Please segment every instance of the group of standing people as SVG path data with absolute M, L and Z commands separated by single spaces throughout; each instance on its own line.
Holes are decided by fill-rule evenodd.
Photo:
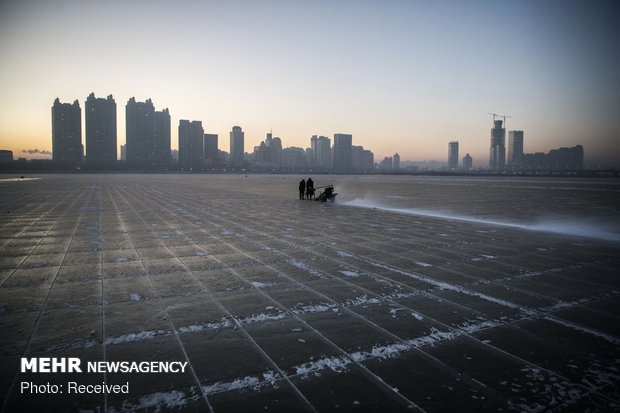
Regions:
M 308 178 L 307 182 L 303 179 L 302 179 L 299 184 L 299 198 L 300 200 L 307 199 L 313 199 L 315 194 L 314 184 L 311 178 Z

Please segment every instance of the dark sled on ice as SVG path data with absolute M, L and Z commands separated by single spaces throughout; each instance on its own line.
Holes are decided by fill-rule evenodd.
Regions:
M 326 185 L 328 186 L 319 187 L 314 189 L 323 189 L 315 199 L 316 201 L 325 202 L 334 202 L 336 197 L 337 193 L 334 192 L 334 186 L 332 185 Z

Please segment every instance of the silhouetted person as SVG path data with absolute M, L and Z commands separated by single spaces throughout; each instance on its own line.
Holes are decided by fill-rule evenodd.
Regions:
M 315 192 L 313 182 L 311 178 L 308 178 L 306 185 L 306 199 L 309 199 L 314 198 L 314 194 Z
M 303 179 L 302 179 L 299 184 L 299 199 L 302 200 L 304 199 L 304 195 L 306 186 L 305 180 Z

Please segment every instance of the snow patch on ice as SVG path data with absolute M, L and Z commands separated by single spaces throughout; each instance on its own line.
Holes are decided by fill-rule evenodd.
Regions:
M 411 291 L 407 292 L 393 292 L 388 294 L 384 294 L 382 295 L 382 299 L 387 300 L 393 300 L 412 297 L 417 296 L 421 294 L 419 291 Z
M 480 321 L 477 320 L 473 321 L 467 321 L 461 324 L 456 328 L 469 334 L 470 334 L 486 329 L 495 327 L 501 325 L 501 323 L 496 321 L 488 320 Z
M 194 325 L 185 326 L 178 328 L 177 332 L 178 331 L 180 333 L 192 332 L 196 332 L 201 331 L 205 329 L 205 326 L 203 325 L 193 324 Z
M 20 182 L 24 181 L 37 180 L 42 178 L 1 178 L 0 181 L 0 183 L 15 182 Z
M 350 356 L 357 361 L 362 361 L 371 358 L 392 358 L 397 356 L 404 352 L 427 345 L 436 343 L 447 340 L 451 340 L 462 334 L 457 331 L 453 332 L 441 331 L 431 327 L 430 334 L 403 342 L 384 345 L 376 345 L 369 351 L 363 351 L 352 353 Z
M 116 337 L 109 337 L 105 339 L 104 344 L 107 345 L 112 345 L 131 342 L 150 340 L 158 336 L 164 335 L 168 335 L 169 332 L 161 330 L 154 330 L 152 331 L 142 331 L 138 333 L 132 333 Z
M 507 307 L 519 310 L 526 315 L 535 315 L 536 312 L 505 300 L 497 298 L 459 286 L 440 281 L 421 275 L 396 268 L 380 263 L 371 262 L 370 264 L 374 266 L 392 271 L 435 286 L 443 290 L 449 290 L 476 297 Z
M 376 345 L 369 351 L 361 351 L 350 354 L 351 357 L 356 361 L 363 361 L 372 358 L 379 358 L 384 359 L 397 357 L 402 353 L 413 349 L 447 340 L 451 340 L 463 334 L 457 331 L 453 332 L 441 331 L 431 327 L 430 334 L 403 342 L 384 345 Z
M 260 381 L 258 377 L 251 376 L 247 376 L 242 378 L 238 378 L 230 382 L 216 382 L 215 384 L 207 386 L 203 386 L 203 389 L 207 395 L 217 393 L 233 390 L 241 389 L 246 387 L 255 386 L 259 385 Z
M 405 309 L 403 308 L 391 308 L 389 311 L 390 314 L 394 316 L 396 315 L 398 311 L 401 311 Z
M 204 324 L 195 324 L 187 326 L 180 327 L 177 331 L 181 333 L 194 332 L 201 331 L 207 329 L 220 329 L 230 327 L 232 326 L 232 322 L 228 319 L 226 317 L 222 317 L 221 321 L 217 322 L 212 322 Z
M 192 220 L 198 220 L 199 218 L 199 217 L 183 208 L 177 208 L 177 212 L 178 212 L 185 218 Z
M 335 372 L 341 372 L 346 370 L 348 364 L 352 363 L 352 361 L 345 357 L 335 357 L 328 357 L 322 358 L 318 360 L 305 363 L 293 367 L 298 375 L 307 375 L 311 373 L 316 372 L 328 368 Z
M 122 407 L 121 412 L 131 412 L 144 410 L 154 408 L 154 412 L 160 412 L 163 406 L 170 409 L 178 409 L 186 405 L 187 401 L 184 393 L 180 391 L 175 390 L 166 393 L 162 392 L 155 393 L 140 397 L 138 404 L 133 405 L 127 401 L 124 402 Z
M 572 404 L 582 399 L 587 390 L 580 386 L 557 377 L 548 371 L 534 366 L 527 365 L 520 369 L 525 374 L 525 382 L 513 382 L 511 386 L 511 391 L 518 394 L 525 393 L 538 396 L 537 399 L 541 402 L 533 401 L 525 401 L 521 405 L 527 412 L 542 412 L 547 410 L 551 407 L 561 404 Z
M 412 316 L 418 320 L 424 320 L 424 317 L 420 314 L 416 312 L 411 312 L 411 316 Z
M 333 310 L 335 311 L 338 305 L 331 303 L 321 303 L 316 305 L 304 306 L 299 307 L 299 303 L 296 308 L 291 311 L 297 315 L 305 313 L 318 313 Z
M 339 356 L 323 357 L 317 360 L 311 360 L 293 367 L 295 374 L 305 377 L 311 374 L 320 375 L 320 371 L 328 369 L 338 373 L 346 371 L 349 365 L 355 362 L 361 362 L 372 358 L 379 359 L 395 358 L 407 351 L 428 345 L 434 345 L 440 342 L 453 339 L 468 332 L 463 330 L 447 331 L 441 331 L 432 327 L 427 335 L 406 341 L 388 344 L 376 344 L 370 350 L 350 353 Z M 204 387 L 204 391 L 209 394 L 251 387 L 256 390 L 267 384 L 275 385 L 280 376 L 272 371 L 268 371 L 262 374 L 262 379 L 256 376 L 241 377 L 229 382 L 218 382 L 212 385 Z M 467 326 L 466 330 L 472 331 L 483 326 L 488 326 L 487 321 Z
M 373 347 L 369 354 L 370 357 L 385 359 L 394 357 L 398 355 L 403 352 L 410 350 L 412 347 L 406 344 L 396 343 L 391 345 L 383 346 L 377 346 Z
M 344 258 L 353 257 L 353 255 L 343 251 L 336 251 L 336 254 L 340 257 Z
M 564 301 L 560 301 L 553 305 L 542 308 L 541 307 L 541 311 L 549 312 L 553 312 L 559 310 L 573 307 L 579 305 L 587 303 L 589 301 L 587 298 L 583 298 L 578 300 L 568 302 Z
M 427 263 L 423 262 L 416 261 L 415 263 L 420 266 L 425 267 L 432 267 L 432 264 Z
M 235 379 L 229 382 L 217 382 L 208 386 L 203 386 L 203 390 L 208 395 L 233 390 L 238 390 L 251 387 L 257 390 L 267 385 L 271 385 L 273 387 L 277 387 L 277 381 L 281 378 L 280 374 L 271 370 L 262 373 L 262 378 L 255 376 L 247 376 Z
M 251 323 L 272 320 L 278 320 L 286 317 L 286 313 L 280 312 L 281 313 L 272 314 L 262 313 L 258 314 L 254 314 L 248 317 L 239 320 L 239 322 L 244 323 L 250 324 Z
M 293 259 L 288 260 L 288 264 L 289 263 L 297 268 L 307 272 L 318 278 L 325 278 L 320 272 L 313 268 L 309 266 L 305 263 L 301 261 Z
M 364 295 L 356 297 L 352 299 L 347 300 L 344 304 L 346 306 L 355 306 L 365 304 L 377 304 L 381 302 L 376 298 L 369 298 L 365 293 Z
M 347 277 L 351 277 L 355 278 L 360 276 L 360 274 L 356 272 L 347 270 L 341 270 L 339 272 Z
M 268 382 L 273 385 L 275 385 L 277 380 L 280 378 L 280 375 L 277 373 L 270 370 L 264 373 L 263 372 L 263 377 L 264 381 Z
M 275 285 L 275 283 L 263 282 L 251 282 L 252 285 L 256 288 L 260 289 L 269 287 Z

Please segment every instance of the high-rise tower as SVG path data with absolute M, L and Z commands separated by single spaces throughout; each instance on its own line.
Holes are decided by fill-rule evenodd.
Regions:
M 463 161 L 463 169 L 467 171 L 471 170 L 473 165 L 473 160 L 471 156 L 470 156 L 468 152 L 463 158 L 462 163 Z
M 133 164 L 150 164 L 148 155 L 154 144 L 154 107 L 150 98 L 143 102 L 137 102 L 133 96 L 129 100 L 126 106 L 126 140 L 127 162 Z
M 341 171 L 347 171 L 352 169 L 352 135 L 348 134 L 334 134 L 333 157 L 333 169 Z
M 117 127 L 116 104 L 111 94 L 106 98 L 96 98 L 92 92 L 87 98 L 85 102 L 86 155 L 86 163 L 91 164 L 114 164 L 117 160 Z
M 204 159 L 207 164 L 212 165 L 216 164 L 218 160 L 218 134 L 204 134 L 203 146 L 204 148 Z
M 448 165 L 449 169 L 458 169 L 459 153 L 459 142 L 457 141 L 452 141 L 454 142 L 449 142 Z
M 156 112 L 151 99 L 148 99 L 144 102 L 137 102 L 133 96 L 129 100 L 126 106 L 126 142 L 127 162 L 130 164 L 161 168 L 169 165 L 170 159 L 170 115 L 168 109 Z
M 147 156 L 153 165 L 160 167 L 166 167 L 170 165 L 171 161 L 171 122 L 168 108 L 161 111 L 155 111 L 153 125 L 154 129 L 153 134 L 153 146 L 147 152 Z
M 230 163 L 233 168 L 241 168 L 244 163 L 244 133 L 241 127 L 235 125 L 230 133 Z
M 58 162 L 78 164 L 82 161 L 83 154 L 81 140 L 81 109 L 76 99 L 73 104 L 65 103 L 61 103 L 57 97 L 52 107 L 52 157 L 53 161 Z
M 179 166 L 184 170 L 199 170 L 203 167 L 204 151 L 203 142 L 204 132 L 201 121 L 180 120 L 178 129 L 179 147 Z
M 507 164 L 514 168 L 521 168 L 523 161 L 523 151 L 524 135 L 523 131 L 509 131 L 508 141 Z
M 501 120 L 494 120 L 494 126 L 491 130 L 490 152 L 490 156 L 489 165 L 491 169 L 503 169 L 505 166 L 505 129 Z
M 392 158 L 393 160 L 393 169 L 395 170 L 399 170 L 400 168 L 400 155 L 397 153 L 395 153 Z
M 310 140 L 310 155 L 308 159 L 308 163 L 310 167 L 314 167 L 318 166 L 318 151 L 317 149 L 318 139 L 317 135 L 313 135 Z
M 331 140 L 325 136 L 321 136 L 313 135 L 311 138 L 311 147 L 310 166 L 315 167 L 329 169 L 332 165 L 331 144 Z

